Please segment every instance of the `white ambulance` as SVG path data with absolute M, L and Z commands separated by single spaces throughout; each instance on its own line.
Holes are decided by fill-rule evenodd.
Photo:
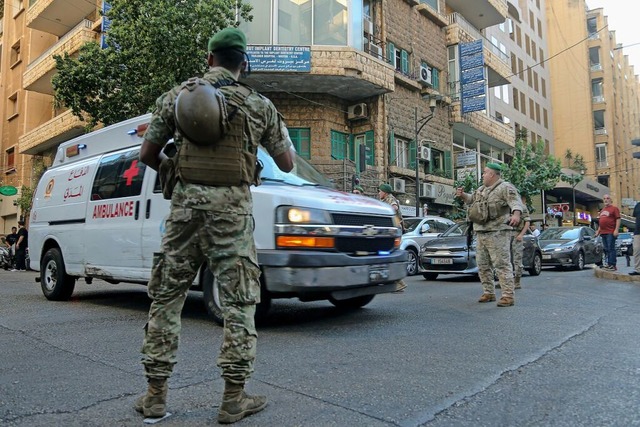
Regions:
M 169 201 L 163 198 L 156 172 L 139 161 L 142 129 L 150 119 L 149 114 L 107 127 L 66 142 L 59 147 L 52 165 L 42 177 L 35 192 L 30 221 L 30 268 L 40 271 L 39 280 L 44 294 L 50 300 L 69 300 L 79 277 L 90 283 L 95 278 L 112 283 L 125 282 L 146 284 L 150 277 L 154 252 L 159 252 L 165 218 L 169 212 Z M 255 237 L 261 271 L 262 301 L 257 310 L 259 316 L 265 315 L 273 298 L 298 298 L 302 301 L 328 300 L 338 307 L 357 308 L 368 304 L 376 294 L 395 291 L 396 281 L 406 276 L 406 252 L 399 249 L 401 235 L 392 210 L 388 205 L 371 198 L 349 194 L 332 189 L 329 182 L 307 162 L 298 158 L 292 173 L 283 173 L 264 151 L 258 155 L 264 165 L 261 187 L 251 187 L 254 201 Z M 204 264 L 194 283 L 194 289 L 202 291 L 208 311 L 218 323 L 222 321 L 217 288 L 211 273 Z

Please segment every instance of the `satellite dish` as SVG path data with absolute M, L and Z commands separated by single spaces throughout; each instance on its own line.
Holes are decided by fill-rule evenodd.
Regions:
M 17 188 L 13 186 L 0 186 L 0 194 L 6 196 L 13 196 L 17 194 L 18 192 Z

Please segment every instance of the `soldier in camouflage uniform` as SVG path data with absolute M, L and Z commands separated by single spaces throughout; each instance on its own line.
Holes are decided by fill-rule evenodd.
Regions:
M 224 321 L 223 340 L 217 361 L 226 384 L 217 420 L 222 423 L 233 423 L 266 407 L 266 398 L 262 396 L 247 396 L 244 391 L 244 384 L 252 372 L 256 351 L 257 334 L 254 323 L 255 308 L 260 296 L 259 270 L 253 234 L 252 201 L 249 181 L 233 186 L 205 185 L 187 182 L 179 179 L 173 190 L 170 213 L 166 221 L 166 231 L 162 240 L 162 251 L 154 257 L 154 266 L 147 292 L 152 300 L 142 351 L 145 372 L 149 385 L 147 393 L 138 399 L 134 408 L 148 417 L 163 417 L 166 413 L 167 381 L 176 362 L 181 323 L 181 312 L 189 289 L 201 265 L 206 261 L 219 287 Z M 231 134 L 244 145 L 243 149 L 255 154 L 258 142 L 265 147 L 282 171 L 292 170 L 294 156 L 286 128 L 273 103 L 251 89 L 231 122 Z M 247 65 L 245 34 L 234 28 L 226 28 L 209 39 L 208 71 L 202 79 L 214 83 L 224 80 L 233 83 L 219 88 L 229 100 L 238 88 L 237 80 Z M 141 160 L 157 171 L 161 163 L 161 149 L 173 137 L 179 151 L 191 143 L 176 125 L 174 103 L 183 86 L 178 86 L 159 97 L 141 149 Z M 243 168 L 255 169 L 255 164 L 241 164 Z M 216 166 L 209 164 L 213 176 Z
M 521 199 L 522 203 L 522 211 L 520 224 L 514 227 L 514 236 L 512 239 L 511 249 L 514 273 L 514 289 L 521 289 L 521 281 L 523 266 L 524 236 L 529 228 L 531 220 L 526 204 L 526 200 L 523 196 Z
M 401 227 L 404 233 L 404 228 L 402 214 L 400 210 L 400 205 L 397 199 L 393 196 L 392 192 L 393 190 L 390 184 L 384 183 L 379 185 L 379 191 L 378 195 L 380 200 L 388 204 L 393 208 L 395 212 L 396 218 Z M 404 291 L 407 286 L 402 279 L 396 282 L 396 292 L 400 293 Z
M 502 165 L 495 163 L 488 163 L 483 172 L 483 184 L 472 194 L 464 193 L 463 188 L 458 188 L 455 195 L 462 199 L 466 204 L 470 204 L 468 214 L 477 235 L 477 242 L 476 259 L 483 288 L 483 295 L 479 298 L 480 303 L 495 301 L 494 269 L 497 272 L 502 293 L 497 305 L 501 307 L 514 305 L 514 278 L 511 260 L 511 241 L 513 234 L 513 227 L 520 223 L 523 207 L 517 191 L 513 185 L 501 179 Z

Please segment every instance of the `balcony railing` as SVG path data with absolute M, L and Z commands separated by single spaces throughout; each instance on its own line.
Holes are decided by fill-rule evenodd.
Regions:
M 592 102 L 595 103 L 601 103 L 605 101 L 604 95 L 597 95 L 592 97 Z
M 594 134 L 597 135 L 607 135 L 607 129 L 604 127 L 599 127 L 594 129 Z
M 508 62 L 510 59 L 509 55 L 501 50 L 499 46 L 497 46 L 483 36 L 481 32 L 465 19 L 461 14 L 455 12 L 447 16 L 449 25 L 457 24 L 461 29 L 469 34 L 473 38 L 477 40 L 479 39 L 483 40 L 483 46 L 490 50 L 494 54 L 499 56 L 503 61 Z
M 604 160 L 597 160 L 596 163 L 596 168 L 599 169 L 605 169 L 609 167 L 608 165 L 608 161 L 606 159 Z
M 601 71 L 603 69 L 602 64 L 598 63 L 599 64 L 592 64 L 591 67 L 591 71 Z

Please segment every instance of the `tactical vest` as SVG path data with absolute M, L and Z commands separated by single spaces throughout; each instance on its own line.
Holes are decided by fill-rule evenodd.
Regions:
M 203 146 L 191 142 L 183 136 L 183 142 L 178 149 L 176 167 L 177 177 L 184 183 L 190 183 L 211 186 L 233 186 L 259 184 L 259 177 L 256 177 L 257 145 L 252 144 L 251 141 L 244 142 L 244 128 L 246 120 L 246 114 L 241 107 L 249 95 L 253 94 L 253 89 L 245 85 L 231 81 L 222 81 L 218 83 L 231 89 L 232 94 L 225 97 L 228 109 L 228 125 L 221 139 L 213 144 Z

